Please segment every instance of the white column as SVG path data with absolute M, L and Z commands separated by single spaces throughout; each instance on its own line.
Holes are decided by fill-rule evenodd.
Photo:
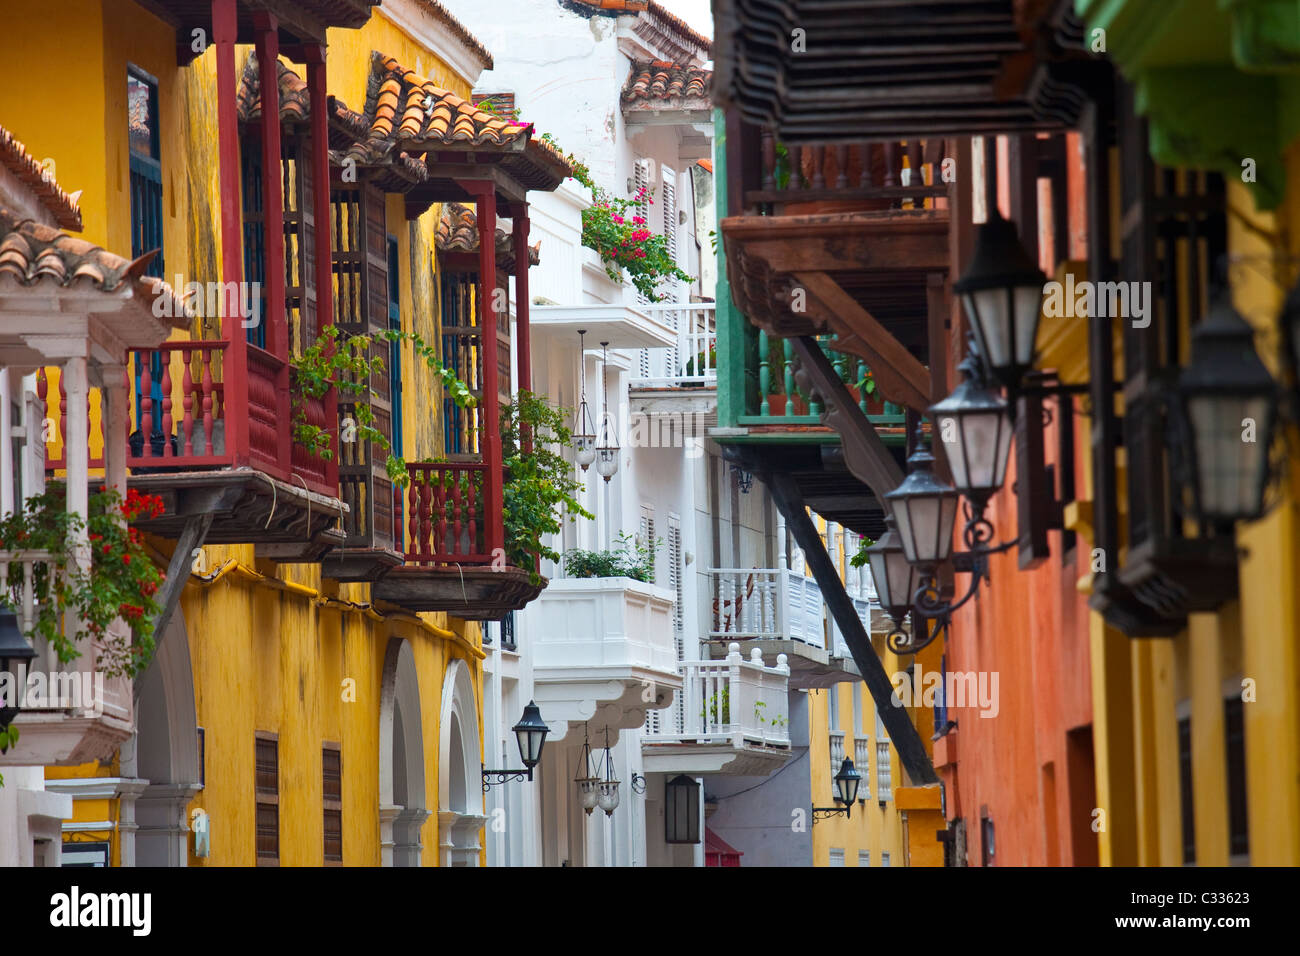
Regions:
M 75 549 L 76 562 L 85 570 L 89 571 L 91 560 L 87 530 L 84 525 L 88 518 L 88 494 L 89 436 L 87 359 L 82 356 L 68 358 L 63 367 L 63 382 L 67 400 L 65 450 L 67 485 L 67 511 L 81 516 L 83 527 L 78 531 Z

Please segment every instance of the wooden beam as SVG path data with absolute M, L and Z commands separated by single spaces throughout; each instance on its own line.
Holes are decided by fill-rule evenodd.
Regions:
M 221 215 L 221 242 L 222 280 L 227 288 L 238 288 L 242 280 L 243 240 L 241 205 L 241 170 L 236 97 L 235 46 L 237 35 L 236 0 L 213 0 L 212 21 L 217 81 L 217 153 Z M 222 335 L 229 344 L 224 357 L 225 387 L 222 410 L 233 408 L 238 412 L 226 415 L 226 443 L 237 467 L 249 465 L 249 434 L 246 410 L 248 385 L 246 333 L 238 310 L 223 309 Z
M 883 502 L 885 494 L 895 489 L 905 478 L 895 459 L 848 391 L 815 338 L 809 336 L 791 339 L 803 369 L 811 379 L 814 388 L 824 401 L 826 410 L 822 416 L 823 422 L 836 429 L 842 437 L 845 463 L 851 473 L 869 487 L 879 501 Z
M 893 705 L 894 689 L 828 554 L 824 542 L 807 514 L 804 502 L 792 477 L 787 474 L 773 472 L 762 477 L 820 586 L 823 598 L 848 646 L 874 702 L 877 713 L 889 734 L 911 783 L 917 785 L 939 782 L 923 741 L 904 708 Z
M 853 330 L 867 354 L 868 363 L 880 389 L 891 400 L 923 412 L 931 403 L 929 396 L 929 372 L 892 334 L 830 276 L 823 272 L 797 272 L 794 277 L 823 307 L 836 315 Z
M 202 545 L 213 522 L 214 514 L 210 512 L 195 514 L 187 519 L 170 559 L 166 576 L 158 593 L 159 612 L 154 621 L 155 651 L 144 672 L 133 682 L 137 699 L 146 682 L 148 674 L 154 667 L 166 635 L 170 620 L 179 602 L 190 573 L 193 561 L 193 552 Z
M 727 242 L 744 244 L 744 255 L 762 259 L 773 272 L 826 271 L 934 272 L 948 268 L 948 213 L 941 210 L 872 212 L 789 216 L 729 216 L 723 219 L 720 228 Z

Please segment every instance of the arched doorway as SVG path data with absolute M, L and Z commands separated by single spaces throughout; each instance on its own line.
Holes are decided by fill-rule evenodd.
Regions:
M 441 864 L 445 866 L 478 866 L 480 857 L 480 832 L 484 824 L 479 723 L 472 670 L 464 660 L 454 659 L 449 666 L 443 682 L 439 732 L 439 851 Z
M 422 723 L 419 688 L 413 652 L 409 643 L 403 639 L 391 638 L 387 647 L 382 681 L 380 709 L 380 794 L 381 860 L 383 866 L 420 866 L 422 852 L 421 829 L 429 814 L 426 804 Z
M 187 805 L 200 790 L 200 763 L 195 698 L 188 637 L 180 608 L 173 613 L 166 632 L 162 635 L 154 660 L 136 686 L 136 736 L 123 747 L 123 775 L 148 782 L 133 794 L 124 789 L 121 795 L 120 822 L 124 865 L 130 865 L 130 826 L 134 820 L 134 863 L 139 866 L 187 866 L 189 823 L 186 813 Z

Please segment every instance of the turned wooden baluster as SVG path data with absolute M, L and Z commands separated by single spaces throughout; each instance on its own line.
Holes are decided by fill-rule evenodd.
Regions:
M 142 452 L 141 457 L 148 458 L 152 457 L 152 445 L 151 441 L 153 424 L 152 404 L 151 360 L 147 353 L 139 353 L 141 358 L 140 364 L 141 401 L 142 415 L 141 429 L 142 439 Z
M 812 163 L 812 174 L 810 184 L 812 189 L 823 189 L 826 183 L 824 174 L 825 156 L 825 146 L 818 145 L 811 147 Z
M 475 553 L 478 549 L 478 531 L 479 523 L 477 519 L 477 504 L 478 498 L 476 494 L 475 478 L 479 475 L 478 471 L 467 473 L 466 506 L 468 538 L 467 553 Z
M 183 375 L 182 379 L 183 409 L 182 430 L 183 434 L 182 455 L 187 456 L 193 456 L 192 439 L 192 432 L 194 421 L 194 384 L 191 369 L 191 360 L 194 353 L 185 353 L 182 365 Z
M 447 553 L 454 555 L 462 554 L 461 541 L 464 528 L 463 521 L 463 493 L 461 483 L 461 472 L 451 471 L 452 483 L 452 536 L 447 549 Z
M 920 140 L 914 139 L 908 142 L 907 149 L 908 166 L 910 173 L 909 185 L 915 187 L 924 186 L 921 169 L 922 155 Z
M 848 184 L 848 164 L 849 148 L 847 144 L 843 144 L 835 146 L 835 157 L 837 169 L 835 184 L 835 188 L 840 189 L 846 188 Z
M 42 453 L 47 453 L 44 444 L 46 439 L 44 422 L 49 420 L 47 396 L 48 392 L 48 381 L 45 367 L 37 369 L 37 396 L 41 404 L 42 424 Z
M 173 426 L 172 409 L 170 360 L 171 354 L 170 350 L 161 351 L 162 364 L 162 403 L 163 457 L 173 457 L 172 443 L 171 439 Z
M 897 181 L 895 177 L 895 162 L 896 144 L 891 142 L 885 144 L 883 148 L 885 169 L 883 186 L 890 187 L 897 185 Z
M 67 429 L 67 399 L 62 370 L 60 370 L 59 383 L 59 393 L 60 397 L 59 408 L 59 434 L 63 440 L 65 446 L 64 451 L 64 460 L 67 456 L 66 446 L 68 438 Z
M 771 373 L 769 357 L 770 349 L 769 341 L 766 332 L 760 328 L 758 336 L 760 362 L 759 367 L 759 380 L 761 400 L 759 410 L 760 416 L 767 416 L 771 414 L 770 404 L 768 396 L 771 379 Z
M 407 545 L 406 552 L 408 556 L 414 555 L 418 562 L 421 553 L 420 531 L 420 502 L 421 494 L 419 482 L 415 474 L 410 474 L 410 478 L 408 490 L 408 508 Z
M 202 391 L 201 395 L 205 445 L 204 455 L 214 455 L 213 433 L 215 415 L 214 404 L 214 388 L 211 365 L 212 357 L 212 350 L 206 348 L 202 349 Z
M 447 529 L 445 471 L 437 470 L 426 473 L 429 483 L 426 487 L 424 499 L 425 505 L 425 513 L 424 526 L 426 535 L 433 533 L 434 537 L 430 545 L 429 554 L 431 558 L 446 551 L 445 545 Z M 436 529 L 432 520 L 436 513 Z

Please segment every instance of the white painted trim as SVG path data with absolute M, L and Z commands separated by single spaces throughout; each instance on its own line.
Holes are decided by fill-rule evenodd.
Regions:
M 417 12 L 407 0 L 388 0 L 376 11 L 391 23 L 444 62 L 471 86 L 477 82 L 486 65 L 482 63 L 475 51 L 429 14 Z M 403 64 L 409 69 L 413 69 L 415 64 Z

